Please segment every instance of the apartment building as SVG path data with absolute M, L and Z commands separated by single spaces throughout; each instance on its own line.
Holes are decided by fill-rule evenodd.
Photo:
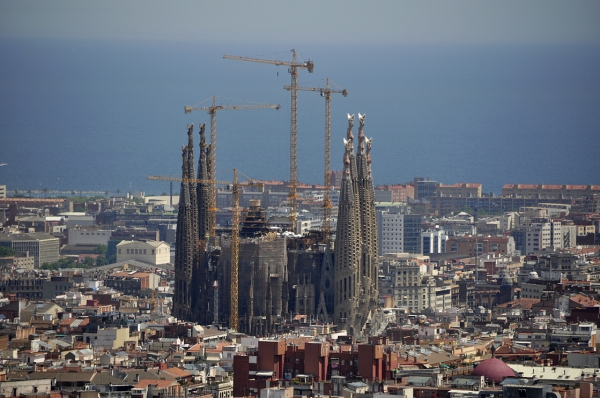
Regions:
M 441 229 L 430 229 L 421 233 L 422 246 L 422 250 L 423 254 L 438 253 L 446 253 L 446 245 L 448 238 L 445 230 Z
M 392 282 L 394 301 L 398 307 L 404 307 L 408 308 L 413 312 L 420 312 L 433 306 L 432 297 L 435 301 L 435 292 L 436 288 L 434 280 L 427 276 L 427 264 L 411 259 L 409 260 L 399 261 L 390 265 L 390 273 L 392 278 Z
M 511 254 L 515 252 L 515 242 L 513 236 L 503 237 L 480 236 L 472 235 L 467 236 L 459 236 L 449 237 L 446 246 L 446 253 L 452 253 L 463 254 L 473 256 L 477 254 L 490 253 Z
M 524 245 L 525 254 L 532 254 L 532 253 L 549 249 L 559 249 L 563 247 L 564 237 L 563 239 L 562 224 L 561 220 L 554 220 L 542 218 L 534 219 L 523 225 L 525 234 Z
M 439 184 L 436 189 L 436 196 L 465 198 L 472 197 L 482 197 L 482 183 L 456 183 L 454 184 Z
M 407 214 L 399 208 L 394 207 L 377 212 L 377 222 L 379 241 L 379 254 L 382 255 L 388 253 L 403 253 L 422 254 L 423 249 L 421 236 L 422 226 L 422 215 L 418 214 Z
M 502 196 L 508 197 L 521 198 L 552 199 L 580 199 L 600 193 L 600 185 L 557 185 L 535 184 L 505 184 L 502 190 Z
M 58 261 L 59 257 L 59 239 L 49 234 L 37 233 L 15 234 L 0 234 L 0 246 L 10 247 L 19 253 L 28 254 L 34 258 L 34 265 L 36 269 L 41 267 L 45 263 L 52 263 Z

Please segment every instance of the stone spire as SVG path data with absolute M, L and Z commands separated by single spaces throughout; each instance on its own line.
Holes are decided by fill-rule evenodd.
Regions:
M 352 133 L 354 115 L 348 115 L 348 125 L 347 137 L 344 141 L 345 148 L 344 159 L 344 168 L 341 185 L 334 259 L 335 281 L 334 286 L 335 306 L 333 318 L 340 328 L 347 329 L 350 334 L 360 334 L 371 312 L 376 306 L 378 294 L 377 289 L 378 268 L 376 216 L 374 202 L 374 192 L 370 164 L 370 155 L 371 141 L 364 136 L 365 115 L 358 114 L 360 124 L 358 137 L 357 154 L 354 154 L 354 137 Z
M 189 221 L 190 225 L 190 238 L 194 246 L 198 240 L 198 207 L 196 181 L 194 180 L 195 176 L 195 171 L 193 135 L 193 125 L 188 125 L 188 140 L 187 153 L 188 159 L 187 163 L 188 171 L 188 187 L 190 204 L 191 218 Z
M 189 180 L 194 175 L 189 173 L 193 170 L 193 163 L 190 167 L 190 143 L 188 138 L 188 145 L 182 147 L 182 180 L 180 190 L 179 208 L 177 221 L 175 267 L 175 291 L 173 307 L 173 314 L 180 319 L 189 319 L 191 306 L 191 284 L 194 262 L 196 258 L 195 241 L 194 239 L 197 234 L 195 215 L 197 215 L 195 199 L 195 189 L 193 197 L 190 194 L 190 184 Z M 188 136 L 189 138 L 194 126 L 188 125 Z
M 338 219 L 334 253 L 334 269 L 335 275 L 334 292 L 335 296 L 333 320 L 341 328 L 346 328 L 352 334 L 354 330 L 354 322 L 356 303 L 356 288 L 358 272 L 358 257 L 357 244 L 360 240 L 358 229 L 359 216 L 356 204 L 355 185 L 352 178 L 352 171 L 355 158 L 353 151 L 353 141 L 352 128 L 354 119 L 354 115 L 348 115 L 349 124 L 347 137 L 344 141 L 345 148 L 344 159 L 344 167 L 341 185 L 338 212 Z
M 198 238 L 201 239 L 206 240 L 209 233 L 209 206 L 210 184 L 206 183 L 197 182 L 197 186 L 198 220 Z M 204 123 L 200 125 L 200 153 L 198 163 L 198 169 L 197 180 L 209 180 L 210 176 L 207 163 L 208 156 L 207 152 L 208 148 L 205 137 L 205 125 Z
M 359 313 L 362 317 L 363 324 L 369 312 L 375 308 L 377 296 L 378 263 L 376 215 L 374 203 L 374 190 L 369 161 L 371 140 L 366 138 L 364 132 L 364 127 L 366 116 L 359 113 L 359 142 L 357 158 L 357 163 L 358 200 L 360 209 L 361 231 L 361 262 L 360 266 L 361 278 L 361 291 L 359 305 Z

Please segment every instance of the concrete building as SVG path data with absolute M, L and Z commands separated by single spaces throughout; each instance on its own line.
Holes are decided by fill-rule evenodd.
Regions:
M 25 234 L 0 234 L 0 246 L 10 247 L 19 253 L 28 254 L 34 258 L 35 266 L 36 269 L 41 267 L 45 263 L 53 263 L 59 260 L 59 239 L 51 235 L 44 233 L 27 233 Z
M 582 199 L 600 193 L 600 185 L 556 185 L 534 184 L 505 184 L 502 190 L 502 196 L 518 198 L 554 199 Z
M 390 253 L 403 253 L 422 254 L 422 240 L 421 235 L 422 225 L 422 216 L 418 214 L 407 214 L 399 208 L 393 207 L 387 210 L 377 211 L 377 223 L 379 239 L 379 255 Z
M 392 202 L 399 203 L 397 202 L 406 203 L 410 199 L 414 199 L 415 193 L 414 195 L 415 190 L 413 185 L 407 184 L 402 185 L 398 184 L 399 185 L 384 185 L 376 187 L 374 192 L 375 194 L 375 202 Z
M 0 280 L 0 292 L 4 294 L 14 294 L 18 299 L 39 300 L 43 298 L 43 285 L 45 280 L 40 278 L 26 277 L 13 277 Z
M 468 236 L 457 236 L 449 237 L 446 246 L 446 253 L 454 253 L 472 256 L 477 254 L 481 255 L 484 253 L 497 253 L 507 255 L 513 254 L 515 251 L 515 241 L 512 236 L 504 237 L 495 237 L 470 235 Z
M 470 197 L 481 197 L 482 191 L 482 183 L 457 183 L 452 185 L 448 184 L 439 184 L 436 189 L 436 196 L 451 197 L 467 198 Z
M 429 229 L 429 230 L 421 232 L 422 250 L 423 254 L 427 255 L 433 253 L 446 253 L 446 244 L 449 237 L 443 229 Z
M 160 282 L 160 276 L 154 273 L 142 272 L 133 272 L 122 271 L 118 272 L 115 272 L 106 277 L 104 281 L 104 286 L 123 292 L 124 294 L 139 297 L 144 296 L 142 295 L 148 296 L 148 292 L 157 288 Z
M 0 185 L 0 199 L 6 198 L 7 196 L 6 185 Z
M 404 261 L 399 261 L 390 266 L 390 273 L 393 279 L 393 288 L 394 300 L 397 306 L 408 308 L 411 312 L 418 313 L 428 308 L 434 307 L 435 293 L 436 288 L 434 278 L 429 278 L 427 274 L 428 269 L 426 264 L 413 260 L 406 260 Z
M 75 286 L 75 285 L 71 278 L 64 276 L 53 276 L 48 280 L 43 281 L 42 293 L 43 299 L 54 299 L 58 295 L 63 295 Z
M 101 229 L 96 227 L 80 227 L 79 226 L 72 228 L 68 229 L 68 245 L 108 245 L 108 242 L 111 236 L 112 231 L 110 230 Z
M 525 233 L 525 244 L 524 246 L 525 254 L 531 254 L 540 251 L 551 249 L 553 250 L 562 248 L 564 240 L 560 220 L 554 220 L 542 218 L 538 218 L 526 223 L 522 226 Z
M 126 343 L 135 343 L 133 347 L 137 346 L 138 340 L 136 336 L 132 336 L 128 327 L 107 327 L 103 328 L 99 328 L 96 333 L 84 333 L 83 338 L 86 343 L 91 344 L 94 350 L 101 349 L 116 349 L 120 347 L 124 347 Z
M 170 246 L 167 242 L 149 241 L 121 241 L 117 246 L 117 262 L 132 260 L 135 260 L 152 264 L 166 264 L 170 263 Z
M 436 190 L 439 183 L 435 181 L 429 179 L 429 177 L 426 179 L 422 177 L 415 177 L 413 185 L 414 189 L 415 200 L 428 199 L 429 197 L 436 196 Z
M 77 226 L 82 227 L 91 226 L 95 225 L 95 221 L 94 216 L 86 214 L 85 212 L 62 212 L 57 215 L 63 217 L 68 229 L 76 228 Z

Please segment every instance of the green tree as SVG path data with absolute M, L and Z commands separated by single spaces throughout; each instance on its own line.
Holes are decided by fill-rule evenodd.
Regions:
M 45 199 L 47 197 L 48 189 L 49 188 L 43 188 L 44 195 Z
M 0 257 L 10 257 L 15 255 L 16 253 L 16 252 L 13 248 L 2 246 L 0 246 Z
M 418 205 L 415 206 L 411 205 L 411 208 L 414 213 L 421 214 L 426 214 L 426 210 L 424 206 Z
M 106 255 L 107 251 L 107 245 L 103 245 L 101 244 L 94 249 L 93 253 L 95 254 Z
M 40 268 L 44 270 L 55 270 L 59 269 L 54 265 L 57 263 L 43 263 L 41 267 Z
M 83 263 L 79 265 L 82 265 L 83 267 L 81 268 L 90 268 L 94 266 L 95 266 L 95 259 L 92 257 L 85 257 Z

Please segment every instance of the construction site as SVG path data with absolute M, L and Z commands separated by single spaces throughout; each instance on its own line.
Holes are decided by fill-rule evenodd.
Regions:
M 279 331 L 297 315 L 305 315 L 316 322 L 332 325 L 357 337 L 368 335 L 370 318 L 377 305 L 378 289 L 377 230 L 370 154 L 371 142 L 364 134 L 365 115 L 358 114 L 359 124 L 356 148 L 353 131 L 354 115 L 348 114 L 348 126 L 344 143 L 343 171 L 335 232 L 332 228 L 330 157 L 331 93 L 347 95 L 347 91 L 330 89 L 329 78 L 324 88 L 298 87 L 298 69 L 313 71 L 313 62 L 297 62 L 293 49 L 293 61 L 288 62 L 229 56 L 223 58 L 288 66 L 292 84 L 283 88 L 291 92 L 290 141 L 290 174 L 288 200 L 289 220 L 285 227 L 274 228 L 269 222 L 266 210 L 258 200 L 251 200 L 249 206 L 241 208 L 239 202 L 242 186 L 235 169 L 233 181 L 219 181 L 216 175 L 216 114 L 219 110 L 244 108 L 217 105 L 214 97 L 210 107 L 185 107 L 186 113 L 196 110 L 207 110 L 211 118 L 210 143 L 206 140 L 204 123 L 199 126 L 200 141 L 196 168 L 193 125 L 188 125 L 187 142 L 182 149 L 182 178 L 170 178 L 181 182 L 176 235 L 174 315 L 180 319 L 206 325 L 214 325 L 257 336 L 265 336 Z M 297 90 L 317 91 L 325 98 L 324 175 L 323 215 L 320 229 L 300 235 L 297 230 Z M 232 192 L 230 228 L 216 228 L 216 198 L 217 186 L 224 186 Z M 245 109 L 279 108 L 279 104 L 250 105 Z M 257 184 L 250 178 L 244 185 Z

